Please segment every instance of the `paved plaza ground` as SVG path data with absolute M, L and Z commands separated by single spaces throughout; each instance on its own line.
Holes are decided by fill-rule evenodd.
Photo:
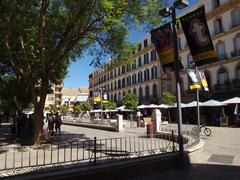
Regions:
M 225 179 L 234 180 L 240 180 L 240 128 L 216 127 L 210 127 L 212 131 L 212 135 L 208 137 L 202 134 L 201 137 L 205 144 L 202 150 L 199 154 L 198 158 L 193 159 L 192 164 L 188 169 L 182 169 L 184 170 L 177 169 L 165 170 L 160 172 L 156 172 L 150 175 L 140 177 L 132 178 L 135 179 L 178 179 L 190 180 L 201 179 L 208 179 L 227 180 Z M 125 128 L 123 132 L 112 132 L 94 129 L 79 127 L 75 126 L 63 125 L 62 128 L 62 134 L 58 136 L 58 140 L 62 141 L 78 139 L 85 140 L 92 139 L 96 136 L 98 139 L 120 137 L 143 135 L 146 135 L 146 128 Z M 15 146 L 17 143 L 8 140 L 10 134 L 5 131 L 7 130 L 2 127 L 0 129 L 1 140 L 1 146 Z M 176 124 L 170 124 L 165 126 L 167 129 L 170 125 L 170 128 L 176 128 Z M 183 129 L 184 130 L 191 127 L 188 126 L 184 126 Z M 3 145 L 3 140 L 5 142 Z

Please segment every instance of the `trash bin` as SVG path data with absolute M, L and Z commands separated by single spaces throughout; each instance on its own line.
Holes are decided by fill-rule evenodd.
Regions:
M 148 124 L 147 127 L 147 134 L 150 138 L 154 137 L 155 131 L 155 125 L 153 124 Z

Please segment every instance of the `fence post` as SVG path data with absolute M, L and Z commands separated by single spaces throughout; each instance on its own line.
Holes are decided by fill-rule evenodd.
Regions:
M 172 143 L 173 153 L 175 150 L 174 140 L 175 141 L 174 135 L 174 131 L 172 129 Z
M 96 137 L 94 137 L 94 165 L 96 165 L 96 147 L 97 149 L 96 145 L 97 147 L 96 141 Z

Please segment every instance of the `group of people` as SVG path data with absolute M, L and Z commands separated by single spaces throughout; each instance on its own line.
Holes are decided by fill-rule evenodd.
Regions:
M 54 134 L 54 128 L 56 133 L 56 134 L 60 134 L 61 130 L 62 121 L 61 117 L 57 111 L 54 115 L 51 111 L 50 113 L 48 113 L 46 118 L 47 128 L 45 125 L 45 134 L 49 136 L 55 135 Z
M 33 137 L 34 128 L 33 115 L 28 115 L 24 113 L 19 113 L 18 115 L 14 114 L 10 115 L 9 118 L 11 134 L 12 134 L 13 138 L 24 138 Z

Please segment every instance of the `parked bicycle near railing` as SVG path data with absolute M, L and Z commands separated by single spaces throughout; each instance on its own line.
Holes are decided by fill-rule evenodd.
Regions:
M 204 133 L 206 136 L 211 136 L 212 132 L 211 129 L 206 126 L 206 124 L 202 124 L 201 126 L 200 124 L 199 131 L 201 134 L 202 128 Z M 198 128 L 198 127 L 195 127 L 197 132 Z

